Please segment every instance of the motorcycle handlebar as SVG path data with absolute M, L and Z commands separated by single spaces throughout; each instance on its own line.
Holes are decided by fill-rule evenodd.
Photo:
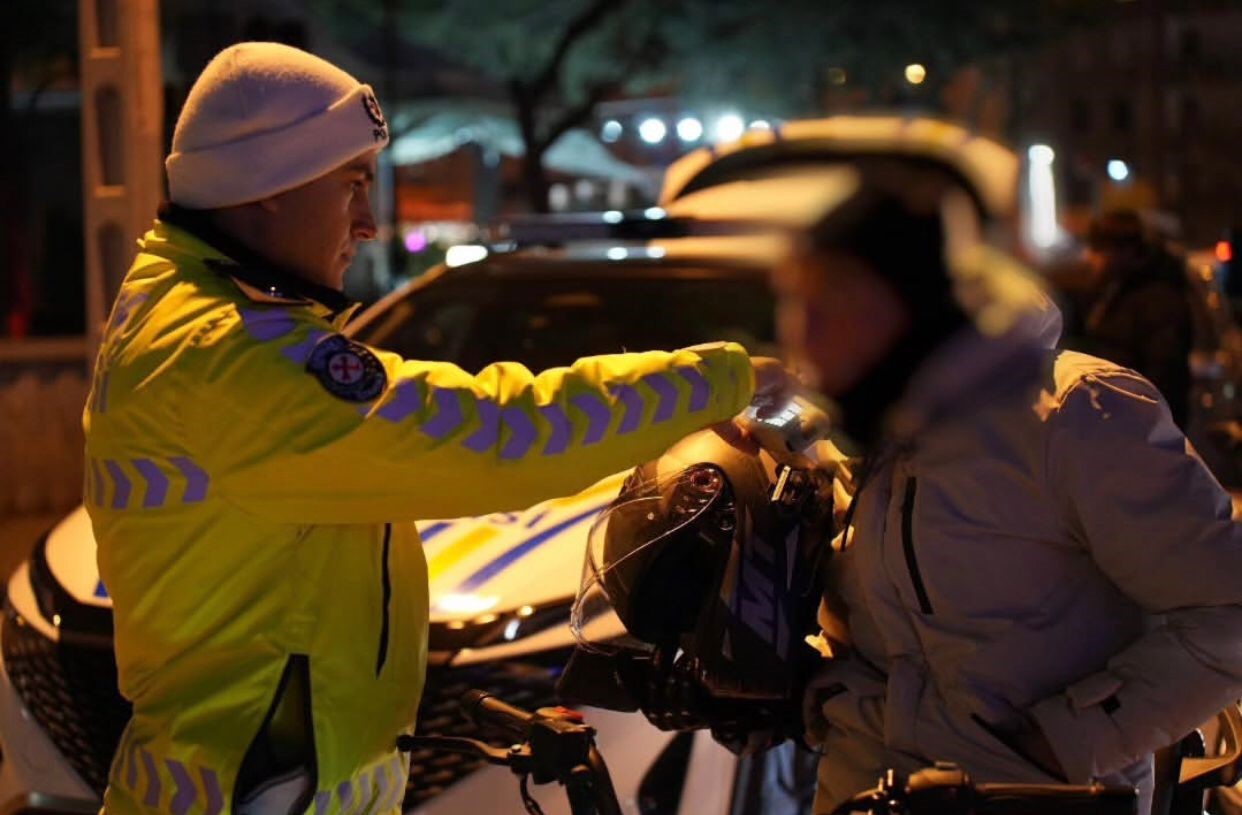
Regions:
M 461 704 L 467 717 L 478 724 L 487 723 L 523 740 L 529 738 L 531 721 L 535 718 L 532 714 L 512 706 L 485 692 L 477 690 L 471 690 L 463 695 Z

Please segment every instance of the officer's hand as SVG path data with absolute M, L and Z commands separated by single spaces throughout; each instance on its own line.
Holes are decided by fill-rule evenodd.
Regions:
M 755 399 L 757 403 L 766 402 L 774 405 L 782 403 L 799 387 L 800 383 L 796 376 L 786 368 L 779 359 L 768 357 L 752 357 L 751 361 L 755 376 Z

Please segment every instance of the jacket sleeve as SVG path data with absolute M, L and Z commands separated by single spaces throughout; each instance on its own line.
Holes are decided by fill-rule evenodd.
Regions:
M 1095 563 L 1122 592 L 1154 616 L 1158 624 L 1110 660 L 1102 671 L 1037 704 L 1030 713 L 1046 734 L 1071 782 L 1119 769 L 1184 736 L 1242 694 L 1242 526 L 1232 520 L 1230 498 L 1191 450 L 1152 384 L 1131 372 L 1091 378 L 1073 388 L 1050 420 L 1048 476 Z
M 535 375 L 516 363 L 496 363 L 474 376 L 451 364 L 410 361 L 353 343 L 306 323 L 276 340 L 236 342 L 226 351 L 207 353 L 211 363 L 190 390 L 186 430 L 218 495 L 242 509 L 265 518 L 293 523 L 352 523 L 453 517 L 524 508 L 547 498 L 570 494 L 598 479 L 656 456 L 680 437 L 741 412 L 753 394 L 753 371 L 742 346 L 722 343 L 669 353 L 653 352 L 594 357 Z M 372 390 L 343 389 L 329 377 L 332 362 L 370 369 Z

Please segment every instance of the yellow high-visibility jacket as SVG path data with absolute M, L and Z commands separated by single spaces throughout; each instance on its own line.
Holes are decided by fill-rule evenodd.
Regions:
M 135 708 L 115 758 L 105 803 L 106 812 L 214 815 L 233 809 L 238 770 L 291 670 L 307 672 L 306 720 L 313 733 L 313 789 L 304 802 L 315 815 L 396 812 L 408 769 L 394 747 L 398 734 L 412 732 L 424 677 L 428 604 L 426 564 L 412 520 L 518 509 L 577 489 L 657 454 L 678 438 L 743 410 L 754 390 L 750 359 L 738 345 L 588 358 L 535 376 L 517 363 L 496 363 L 474 376 L 450 364 L 408 360 L 349 341 L 338 333 L 348 316 L 275 271 L 240 263 L 184 229 L 156 220 L 121 288 L 100 350 L 85 416 L 87 505 L 97 538 L 100 574 L 113 601 L 120 689 Z

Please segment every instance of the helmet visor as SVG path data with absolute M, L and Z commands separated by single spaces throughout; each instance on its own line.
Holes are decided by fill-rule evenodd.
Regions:
M 571 614 L 570 627 L 580 646 L 592 652 L 612 654 L 620 650 L 648 651 L 689 628 L 698 613 L 706 583 L 713 571 L 705 560 L 706 550 L 713 545 L 711 534 L 727 533 L 730 540 L 734 521 L 731 492 L 725 475 L 716 466 L 700 464 L 661 478 L 647 465 L 634 471 L 617 500 L 597 518 L 590 531 L 580 586 Z

